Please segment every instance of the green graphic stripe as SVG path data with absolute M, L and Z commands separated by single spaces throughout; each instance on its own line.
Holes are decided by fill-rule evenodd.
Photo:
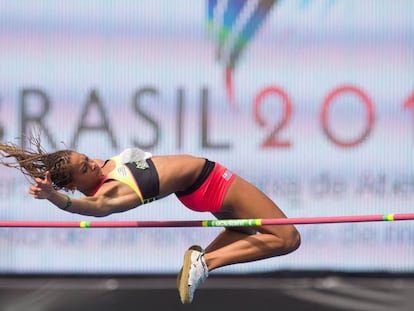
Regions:
M 261 219 L 235 219 L 231 220 L 208 220 L 202 221 L 202 226 L 205 227 L 240 227 L 257 226 L 261 226 L 262 222 Z
M 383 215 L 383 220 L 386 221 L 394 221 L 394 214 L 385 214 L 387 215 Z
M 88 221 L 81 221 L 79 225 L 81 229 L 82 228 L 90 228 L 90 222 Z

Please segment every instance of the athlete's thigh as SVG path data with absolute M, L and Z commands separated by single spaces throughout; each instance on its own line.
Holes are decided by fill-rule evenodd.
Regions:
M 286 216 L 278 206 L 266 195 L 256 187 L 238 176 L 237 176 L 228 191 L 223 203 L 222 212 L 231 212 L 235 218 L 243 219 L 254 218 L 286 218 Z M 290 226 L 267 226 L 263 227 L 257 228 L 258 231 L 276 234 L 280 234 L 280 231 L 291 230 Z

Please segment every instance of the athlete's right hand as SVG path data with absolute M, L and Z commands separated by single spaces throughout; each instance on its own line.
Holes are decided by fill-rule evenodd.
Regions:
M 52 181 L 51 182 L 50 172 L 46 171 L 44 179 L 39 178 L 35 178 L 35 183 L 29 187 L 29 194 L 33 195 L 34 198 L 39 199 L 47 199 L 50 195 L 53 190 Z

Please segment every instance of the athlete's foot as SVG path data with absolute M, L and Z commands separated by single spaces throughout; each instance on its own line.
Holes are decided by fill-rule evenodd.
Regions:
M 177 277 L 177 284 L 181 300 L 183 304 L 188 304 L 192 302 L 194 295 L 196 289 L 205 281 L 208 276 L 208 269 L 206 263 L 204 259 L 204 252 L 200 246 L 194 245 L 187 250 L 184 256 L 184 261 L 183 266 Z

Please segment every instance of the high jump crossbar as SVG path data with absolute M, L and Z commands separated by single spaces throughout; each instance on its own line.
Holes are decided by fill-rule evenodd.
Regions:
M 0 228 L 8 228 L 12 227 L 17 228 L 140 228 L 173 227 L 258 227 L 268 225 L 293 225 L 316 224 L 341 223 L 395 221 L 410 220 L 414 220 L 414 213 L 404 213 L 402 214 L 359 215 L 353 216 L 340 216 L 318 217 L 292 218 L 253 219 L 196 220 L 158 221 L 0 221 Z

